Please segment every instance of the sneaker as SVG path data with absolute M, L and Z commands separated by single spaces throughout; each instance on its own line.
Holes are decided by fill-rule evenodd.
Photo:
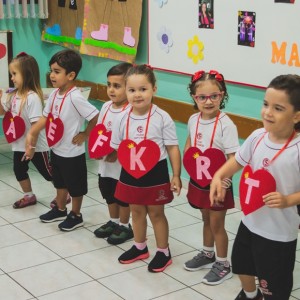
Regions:
M 30 196 L 26 195 L 21 199 L 17 201 L 13 204 L 13 208 L 17 209 L 19 208 L 23 208 L 28 206 L 35 205 L 37 202 L 36 196 L 34 194 Z
M 209 257 L 205 255 L 206 254 L 202 251 L 199 253 L 190 260 L 188 261 L 184 264 L 184 268 L 189 271 L 195 271 L 206 268 L 211 268 L 213 265 L 216 259 L 215 258 L 215 253 L 212 258 Z
M 48 223 L 57 221 L 61 221 L 65 219 L 67 216 L 67 209 L 66 209 L 63 211 L 60 210 L 56 207 L 55 207 L 46 213 L 40 216 L 40 220 L 43 222 Z
M 169 252 L 169 256 L 166 256 L 163 252 L 159 251 L 157 251 L 156 254 L 149 264 L 148 267 L 148 271 L 153 272 L 161 272 L 165 270 L 167 266 L 168 266 L 173 263 L 172 262 L 170 250 Z
M 110 220 L 105 224 L 101 226 L 97 229 L 94 232 L 95 236 L 99 238 L 105 238 L 110 236 L 119 225 L 116 223 Z
M 223 264 L 219 262 L 215 262 L 213 265 L 211 270 L 206 274 L 202 280 L 202 282 L 208 285 L 217 285 L 228 279 L 229 279 L 233 276 L 230 266 L 229 267 L 225 267 L 224 264 Z
M 52 208 L 57 207 L 57 202 L 55 197 L 50 203 L 50 207 Z M 67 196 L 66 204 L 70 204 L 72 199 L 69 193 Z
M 146 249 L 141 250 L 137 249 L 135 245 L 133 245 L 130 249 L 123 253 L 118 259 L 120 263 L 125 264 L 129 264 L 134 262 L 138 260 L 147 259 L 149 256 L 149 252 L 147 247 L 144 248 Z
M 59 229 L 63 231 L 71 231 L 75 229 L 84 225 L 83 218 L 82 219 L 82 214 L 79 216 L 78 216 L 73 212 L 71 211 L 67 216 L 67 218 L 62 222 L 58 225 Z
M 122 225 L 118 225 L 110 236 L 108 237 L 107 241 L 110 245 L 111 244 L 115 245 L 123 243 L 128 240 L 133 238 L 133 231 L 131 226 L 129 223 L 129 227 L 126 227 Z
M 242 289 L 235 299 L 236 300 L 248 300 L 248 299 L 250 300 L 250 299 L 251 298 L 247 298 L 245 293 L 243 289 Z M 263 300 L 263 295 L 260 290 L 259 288 L 256 296 L 256 297 L 252 299 L 251 300 Z

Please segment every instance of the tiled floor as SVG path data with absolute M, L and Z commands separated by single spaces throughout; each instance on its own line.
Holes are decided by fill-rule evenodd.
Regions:
M 54 188 L 33 170 L 29 171 L 38 200 L 38 205 L 15 211 L 12 207 L 12 203 L 22 195 L 13 174 L 10 146 L 1 138 L 0 143 L 0 299 L 11 300 L 39 299 L 43 300 L 60 299 L 84 300 L 103 299 L 156 299 L 165 300 L 212 299 L 229 300 L 234 299 L 240 289 L 239 281 L 236 276 L 220 285 L 213 287 L 202 284 L 201 280 L 207 271 L 188 272 L 183 269 L 183 263 L 197 253 L 202 241 L 201 235 L 202 223 L 199 213 L 188 205 L 185 197 L 186 191 L 182 190 L 182 195 L 174 200 L 172 204 L 166 207 L 166 214 L 168 218 L 170 227 L 170 246 L 173 257 L 173 264 L 162 273 L 156 274 L 147 272 L 147 264 L 153 256 L 155 249 L 154 235 L 149 221 L 148 246 L 152 250 L 150 258 L 146 260 L 127 265 L 118 264 L 117 258 L 123 251 L 131 246 L 131 241 L 119 246 L 111 246 L 105 240 L 96 238 L 93 232 L 99 225 L 107 221 L 108 213 L 106 205 L 100 195 L 97 185 L 97 162 L 88 160 L 89 180 L 89 192 L 85 198 L 82 211 L 85 222 L 84 228 L 68 233 L 64 233 L 58 230 L 57 223 L 44 224 L 39 221 L 39 215 L 46 212 L 54 194 Z M 230 252 L 241 216 L 239 209 L 233 209 L 228 214 L 226 224 L 230 241 Z M 294 288 L 291 299 L 300 299 L 300 243 L 298 243 L 297 260 L 294 275 Z

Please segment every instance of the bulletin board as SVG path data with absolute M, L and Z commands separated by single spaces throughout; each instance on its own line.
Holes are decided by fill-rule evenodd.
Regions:
M 300 74 L 300 41 L 299 37 L 300 27 L 300 0 L 291 1 L 283 0 L 203 0 L 208 4 L 210 11 L 209 18 L 212 24 L 202 27 L 199 13 L 202 0 L 148 0 L 148 20 L 149 64 L 156 69 L 186 74 L 192 74 L 199 70 L 209 70 L 214 69 L 222 73 L 227 81 L 258 87 L 266 87 L 275 76 L 282 74 Z M 248 25 L 246 36 L 244 25 Z

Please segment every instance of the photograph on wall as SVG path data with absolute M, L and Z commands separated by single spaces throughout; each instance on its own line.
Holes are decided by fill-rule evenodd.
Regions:
M 200 28 L 213 29 L 214 27 L 214 8 L 213 10 L 214 4 L 214 0 L 199 0 L 199 12 L 198 27 Z
M 239 11 L 238 14 L 238 45 L 248 46 L 251 47 L 255 47 L 255 26 L 256 14 L 255 12 L 243 11 Z
M 294 4 L 295 0 L 275 0 L 275 3 L 285 3 Z
M 82 42 L 80 48 L 80 53 L 101 57 L 130 62 L 134 62 L 136 56 L 138 43 L 142 11 L 142 0 L 92 0 L 88 1 L 85 1 L 84 14 L 84 22 Z
M 70 48 L 78 50 L 81 43 L 82 37 L 83 14 L 84 4 L 85 1 L 67 0 L 53 0 L 48 2 L 49 6 L 49 17 L 46 22 L 46 26 L 42 33 L 42 40 L 48 42 L 58 44 Z

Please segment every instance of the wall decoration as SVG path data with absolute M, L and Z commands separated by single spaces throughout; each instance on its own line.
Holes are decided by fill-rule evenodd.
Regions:
M 84 5 L 84 1 L 68 0 L 53 0 L 49 2 L 49 17 L 46 22 L 46 27 L 43 31 L 41 40 L 54 43 L 59 44 L 66 47 L 75 49 L 79 50 L 79 47 L 81 43 L 82 36 L 83 14 Z
M 272 78 L 280 74 L 300 74 L 300 45 L 299 38 L 300 24 L 299 20 L 300 12 L 300 1 L 295 1 L 292 5 L 280 3 L 275 3 L 275 0 L 234 0 L 218 1 L 204 0 L 209 8 L 213 10 L 213 30 L 199 27 L 199 6 L 203 0 L 193 1 L 165 1 L 151 0 L 148 4 L 148 42 L 149 48 L 148 63 L 156 69 L 190 75 L 201 69 L 208 70 L 215 69 L 223 73 L 227 81 L 263 88 L 267 86 Z M 168 44 L 169 32 L 172 39 L 172 45 Z M 247 31 L 242 27 L 246 25 Z
M 275 3 L 287 3 L 292 4 L 296 1 L 294 0 L 275 0 Z
M 124 61 L 133 62 L 135 59 L 139 37 L 139 32 L 142 10 L 142 0 L 91 0 L 85 1 L 84 14 L 84 21 L 82 41 L 80 48 L 80 53 Z
M 214 27 L 214 0 L 199 0 L 199 17 L 198 24 L 199 28 L 213 29 Z
M 255 24 L 256 12 L 240 11 L 238 13 L 238 45 L 241 45 L 253 47 L 255 46 Z
M 0 87 L 3 88 L 8 88 L 9 86 L 13 86 L 12 82 L 10 80 L 8 65 L 11 60 L 13 55 L 12 46 L 12 32 L 8 31 L 0 31 L 0 68 L 1 72 L 0 81 Z

